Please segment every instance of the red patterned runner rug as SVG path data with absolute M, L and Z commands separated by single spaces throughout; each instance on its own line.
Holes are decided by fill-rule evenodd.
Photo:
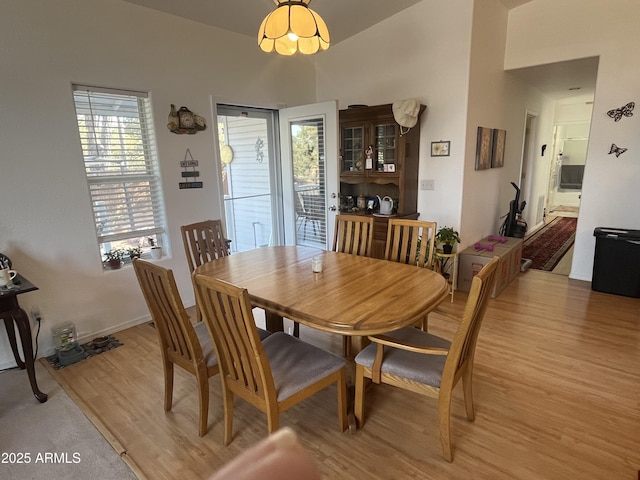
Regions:
M 530 268 L 548 271 L 552 271 L 553 269 L 574 243 L 577 222 L 577 218 L 565 217 L 556 217 L 553 220 L 524 240 L 522 256 L 524 258 L 531 259 L 533 263 Z

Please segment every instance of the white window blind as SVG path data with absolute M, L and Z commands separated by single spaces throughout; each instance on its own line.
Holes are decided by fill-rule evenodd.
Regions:
M 87 179 L 90 192 L 97 237 L 100 244 L 155 235 L 160 238 L 165 229 L 164 210 L 158 165 L 158 161 L 149 99 L 146 93 L 73 85 L 74 99 Z

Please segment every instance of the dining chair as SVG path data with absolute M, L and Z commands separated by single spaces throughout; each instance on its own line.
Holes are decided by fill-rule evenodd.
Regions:
M 134 269 L 158 336 L 161 349 L 165 384 L 164 409 L 169 412 L 172 408 L 174 365 L 181 367 L 196 377 L 198 387 L 199 405 L 199 435 L 204 436 L 207 431 L 209 397 L 208 378 L 216 375 L 219 371 L 218 361 L 210 334 L 204 322 L 193 324 L 183 305 L 172 271 L 143 260 L 133 259 Z M 267 338 L 271 333 L 258 328 L 258 335 L 261 340 Z
M 135 272 L 158 335 L 161 351 L 164 375 L 164 409 L 166 413 L 172 409 L 174 365 L 181 367 L 196 377 L 199 402 L 199 436 L 206 435 L 208 424 L 209 387 L 207 379 L 220 372 L 212 341 L 204 323 L 200 322 L 194 326 L 182 303 L 172 271 L 140 259 L 134 259 L 133 264 Z
M 414 265 L 421 267 L 433 269 L 433 265 L 435 248 L 435 239 L 437 228 L 437 223 L 428 221 L 416 220 L 397 218 L 390 218 L 388 225 L 385 252 L 384 258 L 389 261 Z M 428 320 L 426 315 L 419 323 L 419 327 L 426 331 Z
M 184 247 L 191 273 L 199 266 L 205 263 L 230 254 L 223 228 L 221 220 L 208 220 L 187 225 L 180 226 Z
M 333 244 L 333 251 L 363 256 L 370 256 L 372 251 L 373 233 L 373 223 L 374 217 L 357 215 L 341 214 L 337 215 L 336 214 Z
M 335 220 L 334 237 L 332 250 L 338 252 L 363 256 L 371 256 L 373 240 L 373 225 L 374 217 L 370 216 L 343 214 L 337 214 Z M 350 357 L 351 353 L 351 336 L 343 336 L 343 353 L 345 357 Z
M 338 416 L 340 432 L 347 428 L 346 360 L 282 332 L 275 332 L 261 343 L 254 321 L 249 294 L 246 289 L 197 273 L 193 278 L 196 299 L 215 345 L 220 363 L 224 405 L 224 444 L 228 445 L 232 441 L 234 394 L 243 399 L 266 414 L 269 434 L 279 429 L 279 415 L 303 400 L 333 384 L 337 384 Z
M 384 383 L 438 399 L 438 412 L 440 437 L 444 457 L 449 463 L 453 461 L 450 433 L 450 416 L 452 392 L 458 381 L 462 378 L 465 406 L 467 419 L 471 422 L 475 420 L 475 415 L 472 394 L 472 379 L 476 344 L 479 331 L 495 281 L 497 268 L 500 261 L 499 257 L 495 257 L 473 278 L 471 287 L 462 317 L 452 342 L 413 327 L 406 327 L 384 335 L 370 336 L 371 343 L 355 357 L 356 367 L 355 392 L 355 415 L 360 427 L 364 425 L 365 379 L 370 379 L 375 383 Z
M 227 241 L 225 237 L 221 220 L 207 220 L 186 225 L 180 226 L 186 256 L 189 266 L 190 274 L 200 265 L 230 254 Z M 200 311 L 196 308 L 197 322 L 202 320 Z
M 317 236 L 321 227 L 320 222 L 320 215 L 318 209 L 316 208 L 317 202 L 316 196 L 307 193 L 295 192 L 295 198 L 296 221 L 298 224 L 297 230 L 299 231 L 301 226 L 303 229 L 303 239 L 306 239 L 306 231 L 308 222 L 311 222 L 314 237 Z

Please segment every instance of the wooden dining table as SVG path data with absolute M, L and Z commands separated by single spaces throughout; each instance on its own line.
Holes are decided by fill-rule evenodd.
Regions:
M 273 246 L 232 254 L 204 264 L 195 269 L 194 275 L 201 274 L 220 279 L 247 289 L 254 307 L 265 309 L 266 329 L 272 332 L 283 330 L 283 317 L 319 330 L 338 334 L 361 337 L 384 333 L 417 323 L 448 296 L 448 284 L 444 277 L 429 269 L 378 259 L 299 246 Z M 348 423 L 350 433 L 356 432 L 357 426 L 353 410 L 353 385 L 350 385 Z M 312 271 L 313 257 L 321 257 L 323 266 L 321 273 Z M 348 361 L 348 379 L 353 380 L 354 361 Z
M 217 278 L 248 289 L 253 306 L 265 309 L 267 331 L 279 331 L 283 329 L 283 317 L 319 330 L 345 335 L 364 336 L 385 333 L 417 322 L 423 318 L 447 296 L 448 285 L 444 277 L 431 270 L 384 260 L 298 246 L 272 246 L 234 254 L 200 265 L 194 272 Z M 318 256 L 322 257 L 323 272 L 312 272 L 311 259 Z

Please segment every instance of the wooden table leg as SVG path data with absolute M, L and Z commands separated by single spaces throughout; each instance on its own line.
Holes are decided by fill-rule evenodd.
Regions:
M 31 330 L 28 315 L 20 307 L 10 312 L 4 313 L 5 325 L 16 361 L 21 369 L 26 369 L 33 393 L 37 400 L 42 403 L 47 401 L 48 395 L 40 391 L 36 381 Z M 20 358 L 17 349 L 13 321 L 17 327 L 20 337 L 22 349 L 24 354 L 24 363 Z M 13 342 L 10 340 L 13 335 Z M 7 321 L 9 317 L 12 321 Z
M 25 369 L 25 364 L 20 357 L 17 345 L 14 326 L 13 317 L 7 314 L 3 318 L 9 341 L 17 366 L 21 369 Z
M 266 330 L 270 332 L 280 332 L 284 331 L 283 321 L 283 317 L 270 311 L 265 308 L 265 322 Z

